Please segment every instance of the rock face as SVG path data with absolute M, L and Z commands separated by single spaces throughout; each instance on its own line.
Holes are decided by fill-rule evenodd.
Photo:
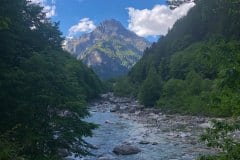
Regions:
M 146 47 L 150 46 L 150 43 L 143 38 L 138 36 L 134 33 L 130 31 L 123 27 L 121 23 L 117 21 L 112 19 L 113 20 L 107 20 L 103 22 L 93 31 L 91 33 L 85 34 L 78 38 L 72 39 L 68 39 L 65 44 L 64 49 L 68 51 L 79 59 L 80 59 L 87 65 L 93 69 L 100 77 L 100 78 L 105 79 L 121 75 L 126 74 L 129 69 L 141 58 Z
M 138 148 L 134 146 L 128 144 L 124 144 L 122 145 L 121 145 L 114 147 L 113 152 L 118 155 L 127 155 L 136 154 L 142 151 Z

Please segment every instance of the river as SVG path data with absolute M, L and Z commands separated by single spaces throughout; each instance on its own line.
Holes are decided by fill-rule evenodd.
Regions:
M 94 131 L 93 137 L 84 138 L 87 142 L 95 146 L 95 149 L 91 149 L 91 152 L 96 156 L 90 156 L 82 158 L 73 158 L 76 160 L 110 160 L 114 159 L 119 160 L 195 160 L 199 155 L 213 153 L 209 148 L 199 142 L 199 135 L 208 124 L 209 119 L 207 118 L 190 116 L 171 115 L 167 115 L 160 113 L 155 113 L 157 110 L 152 110 L 136 109 L 140 104 L 134 100 L 125 98 L 125 99 L 113 96 L 112 94 L 104 94 L 102 98 L 94 102 L 89 105 L 91 116 L 84 120 L 98 124 L 99 124 L 99 128 Z M 141 149 L 141 153 L 130 155 L 117 155 L 112 152 L 114 147 L 122 144 L 130 144 Z M 111 110 L 118 105 L 118 110 L 111 111 Z M 130 107 L 135 108 L 133 111 Z

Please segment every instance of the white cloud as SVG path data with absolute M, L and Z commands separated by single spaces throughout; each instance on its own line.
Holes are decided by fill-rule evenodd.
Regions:
M 43 0 L 29 0 L 33 3 L 38 4 L 43 2 Z
M 154 6 L 154 8 L 150 10 L 149 9 L 145 9 L 141 10 L 133 8 L 132 7 L 128 8 L 129 18 L 129 23 L 128 28 L 132 31 L 136 33 L 137 35 L 147 37 L 147 36 L 166 35 L 168 31 L 174 24 L 178 19 L 186 15 L 190 8 L 191 8 L 195 5 L 194 1 L 189 3 L 185 3 L 173 10 L 172 10 L 166 5 L 158 5 Z
M 48 0 L 30 0 L 32 4 L 33 3 L 38 4 L 43 7 L 43 12 L 47 13 L 46 14 L 46 17 L 49 18 L 50 18 L 56 15 L 56 9 L 55 0 L 50 0 L 52 1 Z
M 56 6 L 54 5 L 51 6 L 47 5 L 46 7 L 45 5 L 43 10 L 46 14 L 47 19 L 48 18 L 52 17 L 56 15 Z
M 68 37 L 72 37 L 80 33 L 84 33 L 86 32 L 88 33 L 94 30 L 97 27 L 93 24 L 95 23 L 88 18 L 84 18 L 80 20 L 78 24 L 72 26 L 68 31 Z

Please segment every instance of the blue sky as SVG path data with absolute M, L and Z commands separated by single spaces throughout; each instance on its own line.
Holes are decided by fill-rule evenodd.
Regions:
M 176 20 L 185 15 L 190 8 L 195 5 L 194 3 L 190 3 L 183 5 L 178 8 L 174 10 L 170 10 L 168 6 L 167 7 L 164 0 L 30 0 L 35 3 L 40 3 L 40 5 L 44 6 L 44 9 L 48 17 L 55 21 L 60 21 L 60 29 L 65 37 L 75 37 L 87 32 L 90 32 L 94 29 L 103 21 L 109 19 L 115 19 L 121 22 L 125 27 L 134 32 L 140 36 L 144 37 L 151 41 L 156 41 L 160 35 L 166 35 L 168 30 L 172 27 Z
M 60 26 L 61 30 L 66 34 L 67 34 L 68 29 L 73 25 L 79 22 L 80 19 L 84 18 L 88 18 L 92 20 L 97 25 L 101 22 L 107 19 L 115 19 L 119 21 L 127 28 L 128 26 L 128 19 L 129 17 L 127 8 L 132 7 L 140 9 L 151 8 L 155 5 L 164 3 L 164 0 L 57 0 L 56 7 L 56 14 L 53 18 L 54 21 L 60 21 L 61 25 Z

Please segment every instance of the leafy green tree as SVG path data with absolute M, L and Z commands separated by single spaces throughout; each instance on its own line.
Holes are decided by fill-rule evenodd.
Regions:
M 97 77 L 91 70 L 78 61 L 68 53 L 64 52 L 61 47 L 62 41 L 61 33 L 58 29 L 58 24 L 54 23 L 47 19 L 41 7 L 24 0 L 12 0 L 14 1 L 2 0 L 0 8 L 0 54 L 0 99 L 1 103 L 0 110 L 0 159 L 45 159 L 59 159 L 58 149 L 65 148 L 72 152 L 80 154 L 88 154 L 87 145 L 82 138 L 84 136 L 91 136 L 92 130 L 97 126 L 82 120 L 88 113 L 86 106 L 86 101 L 98 96 L 102 89 L 101 81 Z
M 185 90 L 187 86 L 187 84 L 182 80 L 174 79 L 170 79 L 168 82 L 164 83 L 161 96 L 159 100 L 157 102 L 157 106 L 163 110 L 164 111 L 169 111 L 174 112 L 183 111 L 184 101 L 186 95 Z
M 147 78 L 143 83 L 140 88 L 139 94 L 138 95 L 140 102 L 146 106 L 152 107 L 159 98 L 161 93 L 162 86 L 161 84 L 161 80 L 156 71 L 155 68 L 152 67 L 149 72 Z
M 134 94 L 134 90 L 137 90 L 135 89 L 134 88 L 132 83 L 131 85 L 131 83 L 127 77 L 123 77 L 123 78 L 117 80 L 117 81 L 114 85 L 114 87 L 113 91 L 115 95 L 120 96 L 132 96 Z
M 240 4 L 240 0 L 195 0 L 196 4 L 189 12 L 186 16 L 177 21 L 167 35 L 160 38 L 158 42 L 152 44 L 152 46 L 146 49 L 142 58 L 132 69 L 129 73 L 127 78 L 130 82 L 129 85 L 137 89 L 129 92 L 137 92 L 133 94 L 138 96 L 139 99 L 143 104 L 152 106 L 155 104 L 162 109 L 166 111 L 195 114 L 200 114 L 220 116 L 226 116 L 239 115 L 240 111 L 239 101 L 240 85 L 239 81 L 240 73 L 240 62 L 239 58 L 240 52 L 239 43 L 240 31 L 239 33 L 240 24 L 237 17 L 240 16 L 239 8 Z M 123 90 L 125 88 L 118 86 Z
M 238 140 L 234 137 L 236 131 L 239 131 L 240 127 L 239 119 L 231 122 L 227 122 L 213 121 L 213 128 L 208 128 L 205 133 L 201 136 L 201 140 L 208 143 L 207 144 L 208 146 L 220 150 L 220 152 L 215 155 L 206 156 L 202 156 L 198 159 L 203 160 L 235 160 L 240 159 L 240 144 Z

